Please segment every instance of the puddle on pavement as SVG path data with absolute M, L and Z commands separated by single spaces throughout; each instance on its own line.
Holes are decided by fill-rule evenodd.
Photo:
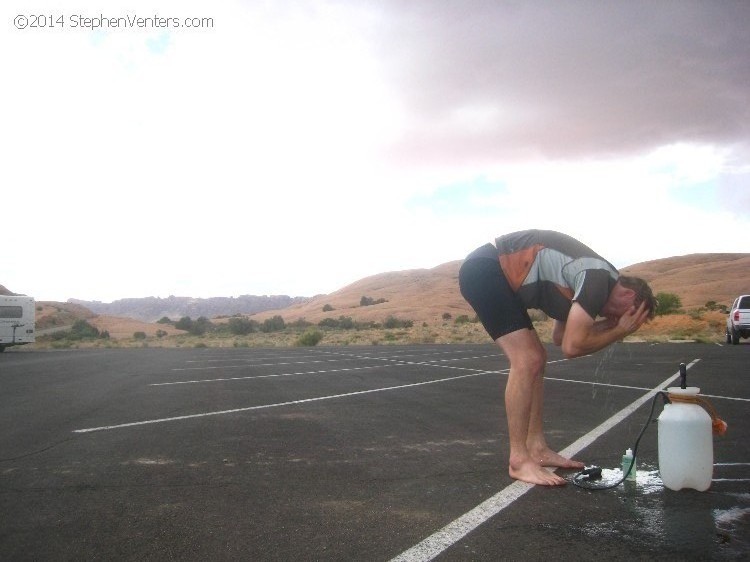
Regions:
M 665 489 L 657 467 L 644 465 L 638 468 L 635 482 L 627 481 L 607 491 L 595 492 L 602 494 L 615 494 L 624 509 L 610 521 L 590 522 L 579 529 L 583 534 L 592 539 L 615 539 L 674 552 L 675 547 L 682 552 L 697 555 L 705 554 L 710 557 L 719 554 L 731 556 L 735 553 L 747 552 L 750 523 L 750 493 L 725 493 L 715 484 L 707 493 L 690 490 L 673 491 Z M 620 468 L 611 469 L 603 468 L 601 480 L 594 482 L 598 486 L 612 485 L 619 481 L 623 474 Z

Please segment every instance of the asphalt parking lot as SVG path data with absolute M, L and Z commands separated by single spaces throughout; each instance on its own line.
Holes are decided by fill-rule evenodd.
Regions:
M 555 347 L 549 347 L 545 420 L 550 445 L 603 468 L 604 482 L 618 477 L 621 457 L 647 422 L 652 393 L 677 375 L 680 362 L 688 363 L 688 384 L 700 387 L 730 428 L 725 436 L 714 438 L 714 476 L 708 492 L 665 490 L 658 475 L 657 424 L 650 424 L 639 446 L 637 481 L 604 491 L 588 491 L 572 485 L 551 489 L 515 483 L 507 474 L 508 445 L 502 392 L 507 374 L 507 361 L 493 345 L 448 345 L 290 348 L 110 349 L 59 351 L 8 350 L 0 359 L 0 560 L 568 560 L 747 560 L 750 553 L 750 409 L 750 345 L 682 344 L 619 344 L 592 356 L 566 361 Z

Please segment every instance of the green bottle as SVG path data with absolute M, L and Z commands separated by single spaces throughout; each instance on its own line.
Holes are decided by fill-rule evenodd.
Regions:
M 627 473 L 632 462 L 632 468 L 626 478 L 627 481 L 636 481 L 636 463 L 633 454 L 632 450 L 628 448 L 622 458 L 622 471 L 624 476 Z

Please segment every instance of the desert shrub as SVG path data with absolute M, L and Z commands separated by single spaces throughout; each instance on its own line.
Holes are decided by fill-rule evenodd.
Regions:
M 85 320 L 76 320 L 70 331 L 71 333 L 72 339 L 89 339 L 98 338 L 100 335 L 100 331 Z
M 410 328 L 414 325 L 412 320 L 402 320 L 392 316 L 389 316 L 385 321 L 383 325 L 385 329 L 406 328 Z
M 186 316 L 181 318 L 174 324 L 175 328 L 182 330 L 189 331 L 193 324 L 192 317 Z
M 470 316 L 463 314 L 465 315 L 460 315 L 454 320 L 454 324 L 463 324 L 470 323 L 471 321 L 469 317 Z
M 296 344 L 299 346 L 316 346 L 323 338 L 323 333 L 315 329 L 309 329 L 300 336 L 297 340 Z
M 318 322 L 318 326 L 322 327 L 333 328 L 338 328 L 339 326 L 339 321 L 333 318 L 326 318 Z
M 322 311 L 325 312 L 333 311 L 334 309 L 331 304 L 326 304 L 322 307 Z
M 383 298 L 382 298 L 375 300 L 373 298 L 365 296 L 362 296 L 360 302 L 360 306 L 370 306 L 387 302 L 387 300 Z
M 260 330 L 265 333 L 275 332 L 279 331 L 283 331 L 286 325 L 283 319 L 279 314 L 275 316 L 264 321 L 260 327 Z
M 174 324 L 174 322 L 170 319 L 167 317 L 165 316 L 163 317 L 156 322 L 159 324 Z
M 109 333 L 100 331 L 85 320 L 76 320 L 69 330 L 61 331 L 44 336 L 43 338 L 53 342 L 60 342 L 67 341 L 69 342 L 102 338 L 106 339 L 109 338 Z
M 157 338 L 162 338 L 168 335 L 169 334 L 165 331 L 160 329 L 158 330 L 157 330 L 155 334 Z
M 446 321 L 451 319 L 452 317 L 452 315 L 448 312 L 445 313 L 444 314 L 443 312 L 442 319 Z
M 357 328 L 360 326 L 356 323 L 355 323 L 351 317 L 340 316 L 338 319 L 328 318 L 322 320 L 318 322 L 318 326 L 327 328 L 340 329 L 348 330 Z
M 214 327 L 208 318 L 201 316 L 195 322 L 193 328 L 190 332 L 194 335 L 202 335 L 209 331 L 211 331 Z
M 727 305 L 719 304 L 714 300 L 706 302 L 705 306 L 706 310 L 713 311 L 717 311 L 726 314 L 729 312 Z
M 308 321 L 304 318 L 300 318 L 286 325 L 288 326 L 297 329 L 302 329 L 307 328 L 312 326 L 312 323 Z
M 680 297 L 673 293 L 660 292 L 655 296 L 658 302 L 655 313 L 657 316 L 677 313 L 680 309 L 682 305 Z
M 228 327 L 230 332 L 235 335 L 246 335 L 258 331 L 259 325 L 257 321 L 242 317 L 232 317 L 228 322 Z
M 212 330 L 214 327 L 212 323 L 206 317 L 202 316 L 194 321 L 188 316 L 182 318 L 175 323 L 175 328 L 188 331 L 192 335 L 200 336 L 204 335 L 207 331 Z
M 147 336 L 145 332 L 141 331 L 135 331 L 133 335 L 133 339 L 138 340 L 145 340 Z

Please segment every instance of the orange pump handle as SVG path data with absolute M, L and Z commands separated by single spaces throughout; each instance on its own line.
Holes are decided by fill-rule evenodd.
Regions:
M 712 420 L 712 429 L 714 434 L 719 435 L 724 435 L 727 430 L 727 423 L 718 417 L 718 414 L 711 404 L 706 400 L 697 396 L 693 396 L 679 395 L 668 393 L 668 396 L 671 402 L 678 402 L 696 404 L 703 407 L 709 414 Z

